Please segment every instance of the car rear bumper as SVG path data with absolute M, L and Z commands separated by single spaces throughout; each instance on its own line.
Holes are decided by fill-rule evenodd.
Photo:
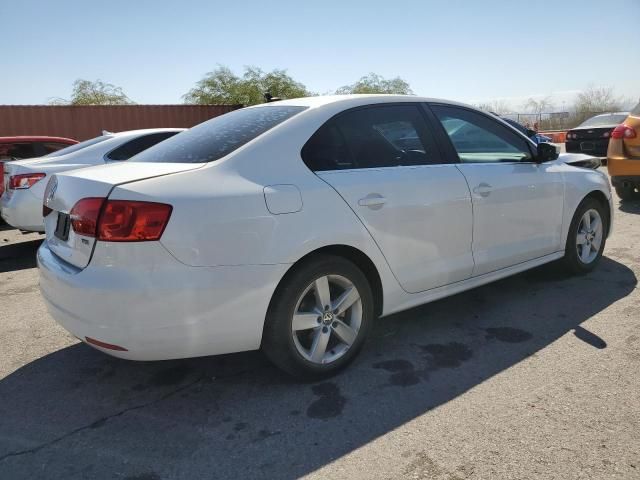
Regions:
M 609 140 L 607 139 L 595 139 L 593 140 L 588 140 L 566 141 L 565 144 L 565 149 L 567 153 L 582 153 L 594 156 L 603 157 L 607 157 L 607 152 Z
M 608 171 L 611 177 L 640 177 L 640 159 L 631 159 L 609 156 L 607 165 Z
M 31 231 L 44 232 L 44 223 L 42 215 L 42 199 L 33 194 L 30 189 L 25 190 L 16 190 L 12 191 L 10 197 L 6 191 L 0 199 L 0 214 L 7 224 L 22 230 Z
M 88 268 L 78 269 L 56 256 L 45 241 L 37 254 L 40 277 L 40 289 L 51 316 L 69 332 L 85 342 L 87 337 L 126 349 L 121 351 L 98 347 L 101 351 L 122 358 L 134 360 L 159 360 L 219 354 L 256 349 L 260 346 L 264 319 L 273 291 L 289 265 L 190 267 L 179 262 L 157 242 L 118 244 L 99 242 Z

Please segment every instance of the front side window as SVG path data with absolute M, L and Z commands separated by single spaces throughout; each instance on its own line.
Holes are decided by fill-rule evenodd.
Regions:
M 440 159 L 422 114 L 416 105 L 385 105 L 352 110 L 338 115 L 322 126 L 309 140 L 302 149 L 302 157 L 306 165 L 313 171 L 319 171 L 361 168 L 374 168 L 431 164 L 440 163 Z
M 201 163 L 215 161 L 227 155 L 281 123 L 306 109 L 308 107 L 279 105 L 269 105 L 240 109 L 214 118 L 179 134 L 133 157 L 130 161 L 143 162 L 180 163 Z
M 109 160 L 122 161 L 127 160 L 133 156 L 177 134 L 179 132 L 159 132 L 138 137 L 126 142 L 113 150 L 106 155 Z
M 450 139 L 462 163 L 528 162 L 532 161 L 533 157 L 528 142 L 495 120 L 476 112 L 462 108 L 437 105 L 431 107 Z

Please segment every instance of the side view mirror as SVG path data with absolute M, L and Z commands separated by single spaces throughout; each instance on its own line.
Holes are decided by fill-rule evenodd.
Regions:
M 537 146 L 537 150 L 536 161 L 539 163 L 543 163 L 549 161 L 556 160 L 559 156 L 560 150 L 558 146 L 550 143 L 539 143 Z

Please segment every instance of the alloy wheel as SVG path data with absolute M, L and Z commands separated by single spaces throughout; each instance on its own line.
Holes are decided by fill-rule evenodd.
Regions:
M 297 301 L 291 324 L 291 329 L 295 346 L 299 354 L 308 361 L 317 364 L 324 365 L 332 363 L 344 355 L 355 342 L 362 322 L 363 310 L 360 294 L 354 284 L 348 279 L 339 275 L 327 275 L 318 278 L 308 285 Z
M 589 209 L 583 215 L 578 226 L 576 240 L 576 247 L 579 260 L 584 264 L 589 264 L 595 260 L 599 252 L 603 238 L 603 226 L 601 217 L 597 210 L 593 209 Z

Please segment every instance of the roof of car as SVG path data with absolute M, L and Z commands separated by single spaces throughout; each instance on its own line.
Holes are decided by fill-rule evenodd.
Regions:
M 73 139 L 63 137 L 49 136 L 9 136 L 5 137 L 0 137 L 0 143 L 27 142 L 52 142 L 65 143 L 74 144 L 79 142 Z
M 257 106 L 277 105 L 304 106 L 314 108 L 336 103 L 340 103 L 347 107 L 352 107 L 374 103 L 422 102 L 434 102 L 468 106 L 461 103 L 441 99 L 408 95 L 374 94 L 353 94 L 351 95 L 337 95 L 315 96 L 284 100 L 279 101 L 266 104 L 261 104 Z
M 629 115 L 629 112 L 627 111 L 622 111 L 620 112 L 609 112 L 596 115 L 589 118 L 594 118 L 606 116 L 617 115 L 621 115 L 619 116 L 625 115 Z

